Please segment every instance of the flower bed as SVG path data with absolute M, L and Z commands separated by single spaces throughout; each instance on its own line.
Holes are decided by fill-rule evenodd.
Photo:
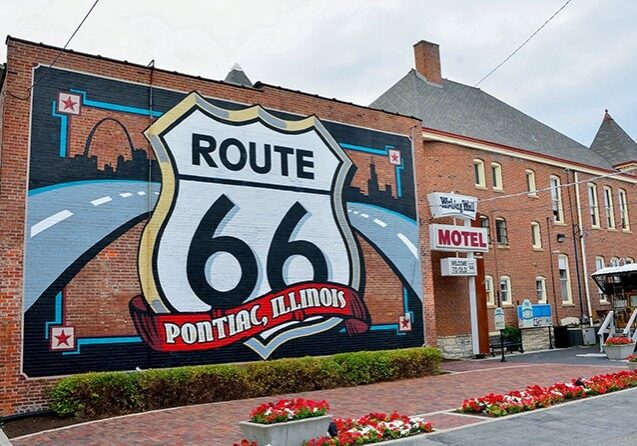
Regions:
M 265 424 L 271 424 L 322 416 L 326 414 L 329 409 L 329 404 L 325 401 L 316 401 L 299 398 L 294 399 L 280 400 L 275 403 L 264 403 L 252 410 L 250 417 L 250 421 L 254 423 Z
M 401 438 L 432 431 L 432 425 L 421 418 L 402 415 L 395 412 L 389 415 L 382 413 L 371 413 L 359 419 L 339 418 L 334 419 L 338 433 L 336 437 L 320 437 L 306 442 L 305 446 L 346 446 L 361 445 Z
M 637 372 L 625 371 L 615 372 L 617 373 L 597 375 L 589 379 L 574 379 L 569 383 L 557 383 L 547 387 L 541 387 L 537 385 L 531 386 L 521 391 L 512 391 L 505 394 L 489 394 L 482 397 L 465 400 L 459 411 L 466 413 L 476 413 L 497 417 L 546 407 L 569 400 L 580 399 L 588 396 L 597 395 L 637 386 Z

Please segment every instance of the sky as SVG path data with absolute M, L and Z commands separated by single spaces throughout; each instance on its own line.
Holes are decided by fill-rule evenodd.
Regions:
M 236 62 L 240 64 L 253 82 L 258 81 L 368 105 L 414 67 L 412 44 L 422 39 L 440 44 L 443 77 L 473 86 L 558 10 L 566 0 L 330 0 L 301 2 L 288 0 L 102 0 L 68 47 L 75 50 L 143 64 L 155 59 L 156 67 L 221 80 Z M 506 64 L 480 85 L 483 90 L 588 146 L 601 123 L 605 108 L 633 139 L 637 139 L 637 3 L 633 0 L 574 0 Z M 0 33 L 62 47 L 94 0 L 0 0 Z M 0 48 L 0 61 L 6 60 L 6 45 Z

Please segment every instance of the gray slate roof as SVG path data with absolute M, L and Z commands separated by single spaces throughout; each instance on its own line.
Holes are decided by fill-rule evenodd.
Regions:
M 444 79 L 442 85 L 433 84 L 413 69 L 370 105 L 373 107 L 419 117 L 422 121 L 423 127 L 487 141 L 589 165 L 605 168 L 613 168 L 608 160 L 583 145 L 477 88 Z
M 603 121 L 591 145 L 591 149 L 599 155 L 606 159 L 611 163 L 615 165 L 637 160 L 637 144 L 614 120 L 606 110 Z
M 230 72 L 229 72 L 224 80 L 226 82 L 249 87 L 254 86 L 243 70 L 239 64 L 235 64 Z

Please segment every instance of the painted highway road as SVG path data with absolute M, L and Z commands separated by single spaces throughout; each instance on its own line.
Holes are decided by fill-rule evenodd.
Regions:
M 61 186 L 53 186 L 32 190 L 28 196 L 25 268 L 26 282 L 23 311 L 28 310 L 33 304 L 60 276 L 70 266 L 74 264 L 97 244 L 121 230 L 131 225 L 141 216 L 152 211 L 158 197 L 161 184 L 141 181 L 99 180 L 68 183 Z M 352 226 L 381 251 L 387 259 L 417 294 L 421 298 L 421 279 L 418 258 L 418 228 L 416 222 L 402 215 L 380 207 L 359 203 L 347 203 L 348 213 Z
M 27 310 L 68 267 L 73 264 L 96 244 L 123 226 L 127 225 L 143 214 L 153 209 L 160 189 L 160 184 L 141 181 L 94 181 L 67 183 L 62 187 L 51 186 L 30 191 L 27 206 L 27 214 L 25 270 L 26 281 L 23 311 Z

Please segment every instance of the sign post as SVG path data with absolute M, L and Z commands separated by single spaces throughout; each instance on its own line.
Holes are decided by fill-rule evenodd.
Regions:
M 505 317 L 503 309 L 500 307 L 496 307 L 494 314 L 494 320 L 495 330 L 499 330 L 500 334 L 501 362 L 506 362 L 505 354 L 504 349 L 504 337 L 503 332 L 505 328 Z

